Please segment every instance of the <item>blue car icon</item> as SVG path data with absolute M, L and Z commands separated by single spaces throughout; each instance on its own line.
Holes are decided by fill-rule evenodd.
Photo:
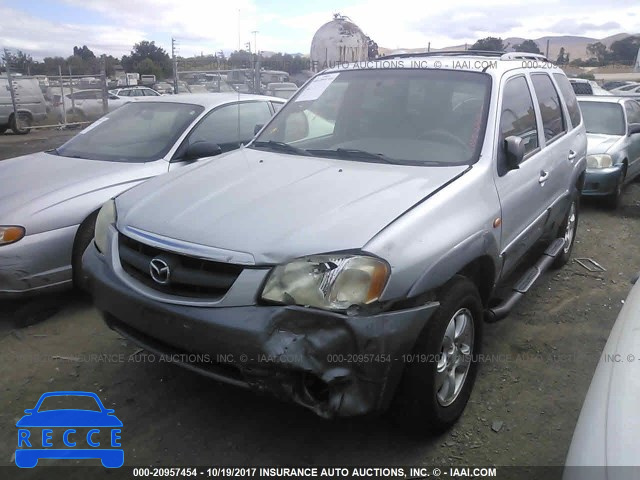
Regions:
M 23 468 L 34 468 L 40 458 L 59 459 L 100 459 L 103 466 L 109 468 L 118 468 L 124 464 L 124 452 L 120 443 L 122 422 L 114 415 L 114 410 L 105 408 L 98 396 L 93 392 L 70 391 L 49 392 L 42 395 L 34 408 L 25 410 L 26 415 L 17 422 L 18 432 L 18 448 L 15 453 L 16 466 Z M 100 410 L 74 409 L 59 409 L 40 411 L 43 401 L 51 397 L 90 397 L 95 401 Z M 54 448 L 52 441 L 53 429 L 64 430 L 62 437 L 65 448 Z M 105 430 L 108 430 L 109 448 L 104 445 Z M 84 437 L 75 428 L 84 429 L 90 428 Z M 37 431 L 29 430 L 37 427 Z M 83 448 L 85 443 L 88 448 Z

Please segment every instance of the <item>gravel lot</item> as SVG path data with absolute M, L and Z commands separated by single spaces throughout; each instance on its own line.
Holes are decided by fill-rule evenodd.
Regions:
M 74 293 L 0 305 L 0 411 L 4 427 L 0 436 L 0 465 L 11 465 L 16 435 L 14 424 L 25 408 L 31 408 L 43 392 L 51 390 L 85 390 L 98 392 L 107 408 L 114 408 L 125 426 L 122 433 L 126 465 L 258 464 L 301 465 L 429 465 L 438 464 L 551 466 L 563 464 L 582 402 L 606 339 L 630 287 L 629 279 L 640 267 L 640 182 L 627 186 L 622 207 L 615 214 L 590 201 L 583 203 L 574 257 L 592 257 L 607 269 L 605 273 L 591 274 L 575 262 L 544 276 L 507 319 L 485 327 L 484 358 L 471 400 L 460 422 L 445 435 L 416 440 L 400 433 L 386 417 L 325 421 L 301 408 L 218 383 L 167 363 L 145 361 L 143 354 L 130 357 L 139 349 L 107 328 L 87 299 Z M 75 132 L 41 131 L 26 136 L 0 135 L 0 159 L 57 146 Z

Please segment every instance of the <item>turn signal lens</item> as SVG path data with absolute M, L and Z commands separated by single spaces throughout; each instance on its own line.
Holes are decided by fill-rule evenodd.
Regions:
M 26 232 L 24 228 L 19 226 L 0 226 L 0 246 L 9 244 L 14 243 L 20 240 L 24 237 Z

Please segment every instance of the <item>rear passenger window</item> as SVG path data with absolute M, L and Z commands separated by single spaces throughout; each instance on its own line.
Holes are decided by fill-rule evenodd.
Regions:
M 502 153 L 502 146 L 505 139 L 510 136 L 519 136 L 524 140 L 525 150 L 525 154 L 529 153 L 538 148 L 538 135 L 536 119 L 532 98 L 528 85 L 524 77 L 517 77 L 508 81 L 504 88 L 500 124 L 500 150 Z
M 557 73 L 553 74 L 560 91 L 566 103 L 572 125 L 574 127 L 578 126 L 581 121 L 581 114 L 574 90 L 566 76 L 562 74 Z
M 538 101 L 542 119 L 545 138 L 548 143 L 562 134 L 566 130 L 562 112 L 562 108 L 558 94 L 549 76 L 545 74 L 533 74 L 531 78 Z
M 640 105 L 635 101 L 629 101 L 625 103 L 625 109 L 627 113 L 627 119 L 628 123 L 640 123 Z

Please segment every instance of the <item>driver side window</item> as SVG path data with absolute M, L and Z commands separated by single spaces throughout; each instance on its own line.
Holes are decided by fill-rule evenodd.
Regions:
M 509 80 L 504 87 L 500 123 L 500 152 L 505 139 L 510 136 L 517 136 L 523 138 L 525 149 L 525 156 L 538 148 L 538 134 L 535 111 L 531 94 L 525 78 L 522 76 Z

